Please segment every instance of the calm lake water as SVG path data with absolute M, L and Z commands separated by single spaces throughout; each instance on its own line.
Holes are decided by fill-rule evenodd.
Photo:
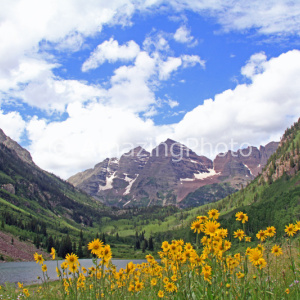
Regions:
M 5 263 L 0 263 L 0 286 L 6 282 L 16 283 L 19 282 L 27 284 L 35 283 L 40 282 L 37 278 L 37 276 L 42 277 L 41 265 L 34 262 L 9 262 Z M 48 276 L 52 279 L 57 279 L 56 269 L 57 263 L 56 261 L 46 261 L 45 263 L 48 269 Z M 112 262 L 118 269 L 126 267 L 127 263 L 131 261 L 136 264 L 146 262 L 146 260 L 123 260 L 112 260 Z M 80 264 L 86 268 L 90 268 L 93 264 L 91 259 L 80 259 Z M 59 267 L 62 262 L 64 261 L 59 261 Z

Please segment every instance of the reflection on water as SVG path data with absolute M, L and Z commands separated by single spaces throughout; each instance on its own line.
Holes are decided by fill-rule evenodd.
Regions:
M 36 278 L 39 276 L 42 277 L 41 265 L 37 264 L 34 262 L 9 262 L 5 263 L 0 263 L 0 286 L 6 282 L 15 282 L 13 283 L 21 282 L 27 284 L 36 283 L 40 281 Z M 57 263 L 56 261 L 46 261 L 45 263 L 48 268 L 48 276 L 53 280 L 58 279 L 55 269 L 56 269 Z M 141 263 L 146 261 L 144 260 L 112 260 L 112 262 L 117 268 L 117 269 L 121 268 L 125 268 L 127 263 L 131 261 L 136 264 Z M 80 259 L 80 264 L 86 268 L 90 268 L 93 264 L 91 259 Z M 60 265 L 62 261 L 59 261 L 59 267 Z

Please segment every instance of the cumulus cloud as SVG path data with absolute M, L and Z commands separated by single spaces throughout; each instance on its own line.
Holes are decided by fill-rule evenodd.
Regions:
M 188 143 L 188 138 L 192 143 L 192 147 L 199 153 L 205 154 L 212 157 L 222 150 L 219 146 L 226 144 L 227 150 L 231 145 L 231 140 L 236 143 L 234 147 L 253 145 L 259 146 L 272 140 L 279 140 L 282 133 L 293 122 L 298 119 L 300 112 L 300 87 L 298 83 L 300 79 L 300 51 L 293 50 L 271 59 L 267 61 L 263 54 L 259 53 L 252 56 L 242 71 L 249 76 L 251 83 L 237 85 L 235 89 L 230 89 L 218 94 L 212 99 L 208 99 L 191 111 L 187 113 L 181 121 L 173 126 L 175 139 Z M 207 145 L 203 148 L 204 143 L 210 143 Z
M 203 15 L 209 15 L 215 18 L 225 31 L 237 30 L 238 31 L 253 29 L 257 30 L 258 33 L 267 35 L 274 34 L 287 35 L 300 34 L 300 2 L 297 0 L 286 1 L 288 0 L 267 0 L 263 1 L 259 0 L 254 0 L 250 1 L 244 0 L 237 0 L 213 1 L 207 0 L 203 1 L 185 0 L 170 0 L 168 3 L 178 11 L 190 10 Z
M 179 102 L 171 99 L 169 99 L 168 98 L 167 103 L 171 108 L 173 108 L 179 105 Z
M 19 60 L 18 64 L 12 68 L 8 70 L 0 67 L 0 90 L 3 92 L 7 92 L 13 90 L 18 90 L 33 80 L 37 79 L 42 80 L 52 75 L 52 69 L 58 66 L 58 64 L 49 63 L 44 59 L 40 57 L 24 57 Z
M 64 0 L 66 1 L 52 0 L 39 1 L 31 0 L 20 0 L 18 1 L 10 1 L 3 4 L 0 14 L 0 38 L 1 42 L 0 49 L 0 66 L 13 64 L 17 62 L 18 57 L 31 50 L 38 47 L 40 41 L 45 40 L 54 43 L 61 42 L 64 38 L 70 39 L 70 34 L 76 32 L 86 37 L 101 31 L 103 25 L 110 24 L 124 24 L 128 23 L 130 18 L 139 5 L 134 6 L 132 1 L 121 0 L 100 2 L 96 0 Z
M 35 162 L 40 166 L 59 175 L 64 178 L 66 178 L 83 169 L 89 168 L 98 162 L 108 157 L 119 156 L 133 147 L 137 145 L 149 143 L 148 139 L 156 136 L 159 140 L 161 137 L 161 131 L 165 134 L 168 129 L 161 129 L 164 127 L 155 126 L 152 120 L 148 119 L 143 120 L 135 113 L 120 108 L 112 107 L 97 103 L 94 103 L 84 107 L 78 102 L 69 104 L 68 111 L 70 116 L 65 122 L 54 122 L 47 124 L 34 118 L 29 123 L 27 127 L 28 135 L 33 141 L 30 150 Z
M 146 38 L 143 43 L 143 46 L 144 50 L 151 54 L 152 53 L 158 53 L 162 54 L 169 53 L 170 49 L 170 44 L 169 46 L 168 38 L 169 38 L 167 33 L 160 31 L 161 32 L 156 32 L 156 30 L 153 30 Z
M 139 145 L 145 146 L 149 150 L 157 144 L 169 137 L 186 144 L 199 154 L 208 155 L 211 159 L 218 153 L 232 148 L 246 147 L 250 144 L 258 146 L 280 138 L 285 129 L 293 123 L 300 115 L 300 87 L 298 83 L 300 79 L 300 51 L 293 50 L 264 62 L 264 69 L 260 72 L 251 72 L 250 84 L 238 84 L 235 89 L 230 89 L 218 94 L 212 99 L 205 100 L 203 104 L 186 113 L 180 122 L 170 125 L 158 126 L 150 119 L 140 117 L 138 113 L 131 109 L 94 102 L 84 105 L 79 102 L 69 103 L 67 110 L 70 118 L 62 122 L 55 122 L 47 124 L 44 120 L 32 119 L 27 127 L 32 143 L 30 149 L 34 159 L 40 166 L 65 178 L 79 171 L 90 167 L 108 157 L 119 156 L 130 148 Z M 116 74 L 115 80 L 122 82 L 124 74 L 128 70 L 119 70 L 120 74 Z M 155 61 L 147 56 L 149 70 L 154 70 Z M 244 68 L 249 64 L 254 64 L 250 57 Z M 154 108 L 149 110 L 149 114 L 156 113 Z M 169 105 L 173 106 L 177 104 L 171 100 Z M 254 69 L 261 64 L 261 60 L 256 60 L 258 65 Z
M 185 26 L 180 26 L 176 31 L 174 35 L 174 39 L 178 42 L 180 43 L 184 43 L 188 44 L 192 46 L 194 46 L 198 43 L 197 42 L 191 34 L 190 30 Z
M 254 54 L 241 71 L 251 83 L 237 85 L 235 89 L 225 91 L 187 113 L 179 124 L 157 126 L 148 118 L 158 113 L 155 92 L 161 81 L 169 79 L 172 74 L 181 68 L 192 67 L 198 64 L 204 69 L 206 63 L 197 55 L 181 55 L 177 57 L 171 52 L 169 42 L 170 37 L 161 32 L 148 36 L 144 41 L 142 51 L 134 41 L 121 45 L 112 39 L 99 45 L 82 67 L 85 71 L 97 67 L 106 61 L 130 61 L 130 65 L 121 66 L 115 70 L 107 86 L 92 85 L 87 82 L 62 78 L 55 75 L 55 68 L 59 67 L 56 57 L 46 54 L 49 49 L 70 52 L 79 51 L 87 39 L 102 31 L 103 26 L 119 24 L 129 26 L 134 12 L 143 13 L 151 8 L 161 8 L 181 12 L 188 10 L 214 17 L 224 31 L 236 30 L 241 31 L 252 29 L 261 34 L 282 36 L 300 33 L 300 2 L 295 0 L 212 1 L 176 0 L 163 1 L 155 0 L 148 1 L 122 0 L 109 1 L 87 0 L 43 0 L 17 0 L 3 2 L 0 12 L 0 102 L 5 101 L 8 96 L 48 112 L 68 112 L 67 120 L 60 122 L 51 122 L 34 117 L 26 124 L 18 112 L 5 113 L 0 110 L 0 126 L 10 136 L 20 142 L 25 125 L 31 143 L 30 149 L 36 162 L 42 167 L 65 178 L 80 170 L 87 168 L 107 157 L 121 154 L 117 146 L 126 143 L 145 142 L 150 137 L 158 143 L 169 137 L 185 142 L 189 138 L 194 138 L 199 142 L 202 137 L 216 146 L 221 139 L 226 143 L 232 138 L 239 143 L 246 141 L 252 144 L 264 143 L 279 137 L 283 130 L 299 116 L 299 60 L 299 51 L 291 51 L 268 61 L 264 53 Z M 176 32 L 173 38 L 180 42 L 193 43 L 191 33 L 183 25 Z M 195 147 L 198 153 L 205 153 Z M 177 103 L 169 102 L 171 107 Z
M 184 68 L 193 67 L 198 63 L 203 69 L 205 66 L 205 61 L 200 58 L 199 56 L 195 55 L 183 55 L 180 57 L 170 57 L 165 61 L 160 62 L 159 67 L 159 79 L 163 80 L 167 80 L 170 76 L 172 72 L 176 71 L 181 65 Z
M 53 76 L 49 76 L 44 78 L 40 78 L 32 81 L 23 89 L 14 94 L 30 105 L 51 113 L 56 112 L 61 113 L 65 112 L 67 104 L 78 101 L 83 102 L 92 101 L 96 101 L 100 98 L 104 97 L 107 92 L 99 87 L 91 85 L 75 80 L 64 80 Z
M 182 62 L 181 58 L 177 57 L 169 57 L 167 60 L 167 61 L 162 62 L 160 66 L 159 79 L 164 80 L 168 79 L 171 73 L 177 70 L 180 65 L 181 67 Z
M 201 59 L 198 55 L 182 55 L 181 57 L 184 69 L 185 68 L 189 67 L 193 67 L 197 64 L 198 64 L 203 68 L 205 68 L 205 61 Z
M 107 61 L 113 63 L 119 60 L 124 62 L 131 61 L 137 56 L 140 51 L 139 45 L 132 40 L 123 45 L 119 45 L 118 41 L 117 41 L 110 37 L 110 40 L 106 41 L 99 45 L 97 47 L 92 53 L 88 59 L 83 63 L 82 67 L 82 71 L 85 72 L 91 69 L 95 69 L 105 62 Z
M 267 58 L 264 52 L 260 52 L 252 55 L 246 65 L 242 68 L 241 73 L 243 75 L 249 78 L 251 78 L 256 74 L 262 73 L 265 69 L 264 66 L 266 62 Z
M 25 121 L 22 118 L 18 112 L 10 112 L 6 114 L 1 110 L 0 111 L 0 128 L 3 130 L 6 135 L 18 142 L 20 142 L 21 138 L 22 135 L 25 129 L 26 125 Z

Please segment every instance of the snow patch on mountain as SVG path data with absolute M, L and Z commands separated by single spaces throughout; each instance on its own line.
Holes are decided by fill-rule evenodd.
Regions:
M 202 180 L 209 177 L 216 175 L 218 175 L 221 173 L 217 173 L 214 169 L 208 169 L 209 172 L 204 172 L 202 173 L 200 172 L 192 174 L 195 176 L 192 178 L 186 178 L 182 179 L 181 177 L 180 181 L 189 181 Z
M 245 164 L 243 164 L 249 171 L 252 176 L 253 174 L 250 168 Z
M 99 185 L 99 191 L 111 189 L 113 188 L 113 185 L 112 184 L 115 177 L 116 172 L 114 172 L 111 176 L 106 178 L 106 185 L 104 186 Z
M 124 179 L 124 180 L 130 183 L 128 185 L 125 189 L 125 193 L 124 191 L 123 195 L 128 195 L 130 192 L 131 188 L 133 184 L 136 180 L 138 178 L 139 174 L 138 173 L 134 179 L 132 179 L 127 177 L 127 174 Z

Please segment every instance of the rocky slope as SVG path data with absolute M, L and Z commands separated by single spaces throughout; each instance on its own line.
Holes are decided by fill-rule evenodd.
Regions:
M 278 143 L 273 142 L 259 148 L 252 147 L 234 152 L 221 153 L 212 161 L 204 156 L 200 156 L 184 145 L 170 139 L 168 139 L 149 152 L 140 147 L 136 148 L 121 156 L 119 160 L 115 158 L 108 158 L 91 169 L 79 173 L 69 178 L 68 181 L 97 199 L 107 204 L 121 207 L 132 206 L 167 205 L 172 204 L 177 205 L 191 193 L 204 186 L 227 182 L 230 186 L 224 190 L 229 193 L 238 189 L 244 184 L 255 178 L 265 165 L 269 157 L 276 150 Z M 217 201 L 217 197 L 213 196 L 211 201 Z M 189 199 L 189 206 L 194 206 Z M 224 197 L 223 187 L 222 193 Z
M 270 156 L 270 160 L 262 172 L 262 176 L 260 180 L 270 183 L 280 178 L 284 175 L 290 176 L 294 176 L 300 169 L 300 117 L 298 121 L 294 125 L 286 130 L 282 138 L 276 151 Z
M 43 255 L 44 259 L 50 259 L 50 255 L 46 252 L 40 249 L 37 249 L 32 243 L 24 241 L 20 241 L 17 237 L 5 232 L 0 231 L 0 258 L 1 256 L 0 262 L 13 261 L 33 261 L 33 256 L 36 252 Z
M 16 142 L 9 137 L 5 135 L 5 134 L 1 128 L 0 129 L 0 143 L 7 147 L 8 148 L 14 151 L 17 156 L 23 161 L 31 165 L 34 165 L 32 158 L 30 154 L 27 150 L 23 148 Z

